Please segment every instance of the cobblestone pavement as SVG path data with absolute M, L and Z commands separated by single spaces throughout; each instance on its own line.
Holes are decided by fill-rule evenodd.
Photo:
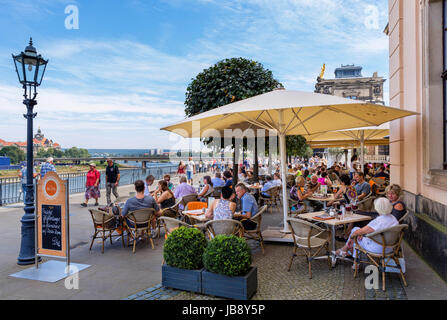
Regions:
M 305 257 L 299 256 L 295 257 L 290 271 L 286 271 L 293 251 L 293 244 L 265 243 L 265 254 L 263 255 L 257 242 L 249 239 L 248 244 L 252 250 L 253 260 L 253 265 L 258 267 L 258 290 L 251 300 L 368 300 L 407 299 L 406 295 L 398 274 L 387 274 L 386 291 L 381 291 L 381 281 L 379 290 L 365 290 L 365 275 L 362 268 L 357 278 L 355 278 L 351 263 L 343 261 L 338 262 L 334 269 L 330 269 L 326 259 L 312 261 L 312 279 L 309 280 L 308 265 Z M 144 299 L 153 300 L 167 299 L 172 300 L 221 300 L 222 298 L 198 294 L 184 291 L 165 288 L 158 284 L 158 286 L 138 292 L 125 299 L 138 300 Z M 269 224 L 276 220 L 281 221 L 282 216 L 275 209 L 273 214 L 268 215 Z M 339 247 L 343 243 L 338 243 Z
M 312 263 L 313 278 L 309 280 L 307 263 L 305 257 L 295 257 L 290 273 L 287 270 L 290 257 L 293 249 L 292 245 L 267 244 L 264 256 L 257 247 L 252 241 L 249 246 L 254 247 L 253 265 L 258 266 L 258 289 L 252 300 L 370 300 L 407 299 L 398 274 L 387 274 L 387 291 L 377 290 L 365 290 L 364 282 L 365 277 L 362 271 L 358 277 L 354 278 L 351 264 L 343 261 L 337 264 L 335 268 L 330 270 L 326 260 L 317 260 Z M 165 288 L 161 285 L 138 292 L 125 299 L 136 300 L 216 300 L 221 298 Z

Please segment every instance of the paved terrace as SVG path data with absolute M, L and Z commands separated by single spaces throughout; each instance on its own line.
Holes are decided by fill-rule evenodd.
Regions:
M 66 290 L 63 280 L 53 283 L 14 278 L 9 275 L 29 267 L 17 266 L 16 261 L 20 246 L 20 220 L 23 215 L 23 204 L 18 204 L 0 208 L 0 232 L 3 245 L 0 248 L 0 299 L 101 299 L 108 300 L 129 299 L 144 300 L 179 299 L 192 300 L 217 298 L 174 290 L 168 290 L 160 287 L 163 238 L 155 239 L 155 251 L 143 242 L 138 243 L 136 253 L 132 253 L 131 247 L 123 249 L 121 241 L 115 241 L 111 246 L 109 242 L 105 244 L 105 251 L 102 255 L 99 239 L 93 246 L 92 251 L 88 250 L 93 229 L 90 215 L 86 208 L 79 207 L 83 199 L 83 193 L 70 196 L 71 257 L 73 262 L 92 265 L 88 269 L 80 271 L 79 290 Z M 326 260 L 313 262 L 313 279 L 308 279 L 307 266 L 304 258 L 299 257 L 294 260 L 291 271 L 287 273 L 287 268 L 292 249 L 292 245 L 267 243 L 264 256 L 255 242 L 250 242 L 253 252 L 253 264 L 258 267 L 258 290 L 253 299 L 285 299 L 289 300 L 314 299 L 339 299 L 348 300 L 381 299 L 445 299 L 447 295 L 447 286 L 408 246 L 404 247 L 407 266 L 406 278 L 409 286 L 404 288 L 397 274 L 387 274 L 387 291 L 365 290 L 363 272 L 358 279 L 353 279 L 353 271 L 348 263 L 338 263 L 335 269 L 329 271 Z M 283 217 L 277 208 L 272 213 L 266 212 L 262 227 L 278 226 Z M 132 185 L 119 187 L 119 195 L 125 195 L 134 190 Z M 105 205 L 105 193 L 103 189 L 99 205 Z M 174 184 L 179 180 L 173 178 Z

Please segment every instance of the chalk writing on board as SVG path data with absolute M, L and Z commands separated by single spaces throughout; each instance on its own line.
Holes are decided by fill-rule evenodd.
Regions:
M 42 227 L 41 231 L 42 243 L 42 248 L 52 250 L 62 250 L 61 242 L 62 238 L 61 207 L 60 205 L 42 205 Z

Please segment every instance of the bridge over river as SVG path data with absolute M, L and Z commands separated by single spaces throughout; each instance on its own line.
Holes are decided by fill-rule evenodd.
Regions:
M 146 168 L 148 162 L 154 162 L 169 161 L 170 160 L 169 156 L 148 156 L 140 157 L 132 156 L 120 157 L 116 157 L 110 156 L 112 157 L 101 157 L 79 158 L 54 158 L 54 162 L 64 162 L 68 161 L 72 162 L 76 164 L 80 164 L 81 162 L 100 161 L 104 161 L 109 158 L 115 161 L 133 161 L 142 163 L 142 168 Z M 47 158 L 35 158 L 35 161 L 45 162 Z

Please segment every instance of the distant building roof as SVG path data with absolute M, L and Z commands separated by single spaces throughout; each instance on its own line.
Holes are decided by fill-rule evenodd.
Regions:
M 349 78 L 362 77 L 361 70 L 362 72 L 362 68 L 361 66 L 349 65 L 341 65 L 341 67 L 335 69 L 335 77 L 338 78 Z

